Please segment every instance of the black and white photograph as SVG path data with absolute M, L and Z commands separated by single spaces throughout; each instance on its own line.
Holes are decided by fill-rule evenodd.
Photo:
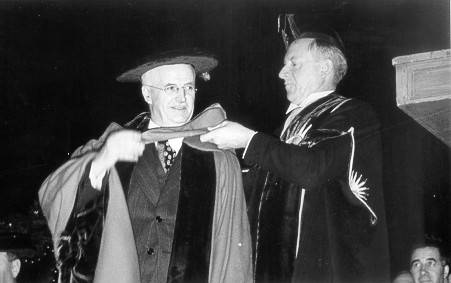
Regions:
M 0 0 L 0 8 L 0 222 L 0 283 L 167 283 L 186 282 L 225 283 L 391 283 L 451 283 L 451 9 L 449 0 L 70 0 Z

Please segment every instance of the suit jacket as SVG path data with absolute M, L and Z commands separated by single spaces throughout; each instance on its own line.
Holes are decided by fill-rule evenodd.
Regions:
M 251 187 L 246 189 L 249 196 L 248 206 L 254 249 L 254 262 L 257 282 L 389 282 L 389 261 L 382 186 L 381 165 L 381 148 L 378 121 L 368 105 L 360 101 L 332 94 L 309 105 L 298 114 L 288 127 L 281 139 L 258 132 L 250 142 L 245 157 L 245 162 L 254 166 L 247 177 L 252 178 Z

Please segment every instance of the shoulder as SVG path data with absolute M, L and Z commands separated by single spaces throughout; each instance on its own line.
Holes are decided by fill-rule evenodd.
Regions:
M 335 106 L 332 110 L 332 112 L 349 111 L 351 110 L 356 111 L 369 111 L 373 112 L 372 107 L 366 102 L 357 98 L 348 98 L 341 95 L 337 93 L 336 93 L 332 96 L 336 102 Z
M 352 127 L 356 130 L 367 129 L 373 131 L 379 129 L 379 120 L 372 107 L 367 103 L 359 99 L 353 98 L 347 98 L 334 93 L 330 99 L 331 106 L 327 114 L 323 115 L 319 118 L 315 127 L 317 128 L 330 129 L 334 129 L 342 131 L 348 131 Z
M 92 139 L 88 141 L 88 142 L 81 146 L 80 146 L 72 153 L 71 158 L 79 157 L 89 152 L 96 151 L 100 150 L 100 149 L 103 145 L 107 139 L 109 135 L 116 131 L 123 129 L 120 125 L 114 122 L 111 122 L 102 134 L 98 139 Z
M 355 98 L 347 98 L 340 95 L 336 95 L 339 99 L 337 104 L 331 111 L 330 115 L 346 116 L 352 120 L 362 120 L 377 121 L 378 119 L 376 114 L 372 106 L 368 103 L 362 100 Z
M 135 129 L 141 131 L 145 131 L 147 128 L 149 123 L 150 117 L 150 113 L 148 112 L 142 112 L 136 116 L 131 120 L 129 122 L 125 123 L 124 127 L 130 129 Z

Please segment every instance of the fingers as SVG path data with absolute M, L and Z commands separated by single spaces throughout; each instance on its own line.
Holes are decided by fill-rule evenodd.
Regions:
M 119 131 L 113 134 L 108 138 L 106 146 L 107 146 L 107 151 L 109 155 L 109 160 L 120 161 L 137 161 L 144 151 L 145 145 L 141 140 L 141 133 L 136 131 L 128 130 L 122 130 L 124 131 Z
M 200 135 L 200 141 L 203 142 L 212 142 L 212 136 L 211 132 L 208 133 Z
M 208 131 L 211 131 L 225 126 L 229 123 L 226 119 L 226 121 L 224 121 L 217 125 L 212 127 L 208 127 L 208 129 L 207 127 Z
M 231 122 L 226 120 L 215 126 L 207 128 L 209 132 L 200 136 L 200 141 L 203 142 L 208 142 L 215 143 L 219 140 L 220 140 L 221 135 L 223 135 L 221 129 L 229 125 Z
M 217 129 L 207 133 L 200 136 L 200 141 L 203 142 L 208 142 L 213 143 L 218 145 L 218 141 L 219 142 L 224 139 L 221 138 L 222 135 Z
M 200 135 L 200 141 L 203 142 L 213 142 L 213 141 L 215 137 L 216 133 L 214 129 L 210 130 L 209 128 L 209 132 L 205 134 Z

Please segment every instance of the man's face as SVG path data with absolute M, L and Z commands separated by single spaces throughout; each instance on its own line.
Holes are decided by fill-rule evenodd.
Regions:
M 415 283 L 421 283 L 425 282 L 432 283 L 440 283 L 444 282 L 444 278 L 447 276 L 449 267 L 442 264 L 441 257 L 438 249 L 434 247 L 422 247 L 414 250 L 411 257 L 411 273 L 413 276 Z
M 284 65 L 279 73 L 279 77 L 284 80 L 285 88 L 287 92 L 287 98 L 290 102 L 298 105 L 312 93 L 319 91 L 324 81 L 321 75 L 321 63 L 308 49 L 308 45 L 311 43 L 312 39 L 301 39 L 293 42 L 289 47 L 284 58 Z
M 157 124 L 164 127 L 181 125 L 189 121 L 193 114 L 194 108 L 195 94 L 191 94 L 184 90 L 183 87 L 195 87 L 195 73 L 193 67 L 187 64 L 177 64 L 175 65 L 166 65 L 155 68 L 146 73 L 142 77 L 142 91 L 145 101 L 149 104 L 152 120 Z M 177 94 L 170 94 L 155 88 L 156 87 L 163 89 L 169 86 L 174 86 L 180 88 Z M 150 87 L 145 85 L 155 86 Z

